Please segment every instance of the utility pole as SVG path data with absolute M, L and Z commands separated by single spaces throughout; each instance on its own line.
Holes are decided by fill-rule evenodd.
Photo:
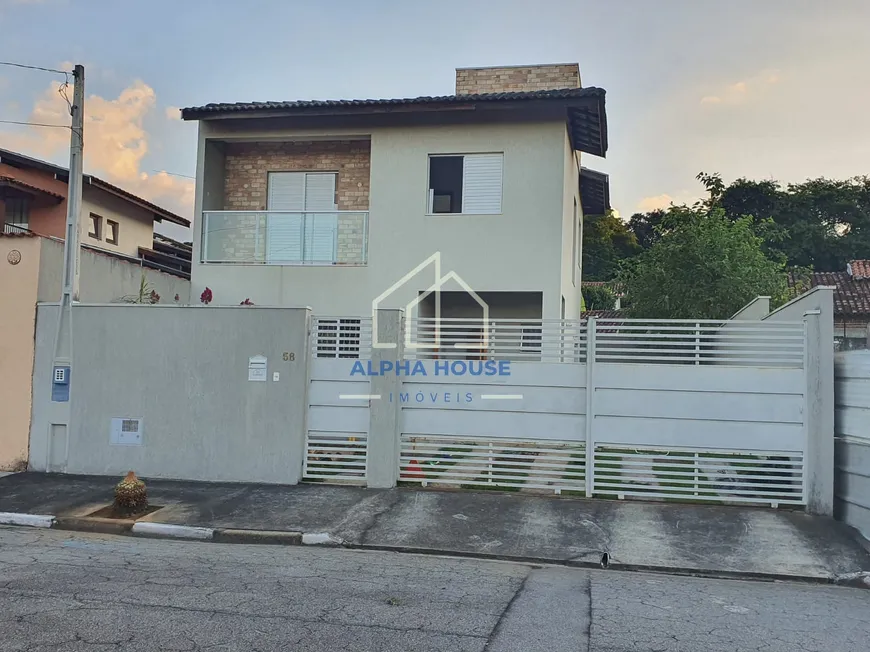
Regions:
M 79 222 L 82 199 L 84 100 L 84 67 L 76 64 L 73 71 L 74 83 L 73 100 L 70 108 L 71 116 L 70 162 L 69 167 L 66 224 L 64 245 L 62 289 L 58 314 L 52 370 L 53 386 L 52 400 L 69 402 L 68 391 L 65 398 L 56 398 L 54 387 L 61 379 L 57 372 L 58 368 L 66 367 L 62 380 L 68 389 L 72 357 L 72 304 L 79 300 L 79 266 L 80 258 L 79 235 Z

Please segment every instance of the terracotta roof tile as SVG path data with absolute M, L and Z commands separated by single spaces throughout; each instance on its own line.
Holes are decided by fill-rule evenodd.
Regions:
M 834 286 L 834 309 L 835 315 L 870 315 L 870 274 L 862 280 L 853 278 L 846 270 L 840 272 L 813 272 L 811 280 L 811 287 L 824 286 Z M 789 273 L 788 281 L 790 286 L 793 290 L 797 280 L 793 274 Z
M 870 260 L 854 260 L 849 262 L 849 272 L 850 270 L 854 280 L 870 279 Z
M 0 185 L 6 185 L 50 196 L 59 200 L 63 200 L 64 196 L 54 192 L 33 185 L 8 176 L 0 176 Z
M 627 316 L 625 314 L 622 310 L 591 310 L 589 311 L 585 311 L 581 313 L 581 319 L 586 319 L 590 317 L 594 317 L 604 319 L 615 319 Z

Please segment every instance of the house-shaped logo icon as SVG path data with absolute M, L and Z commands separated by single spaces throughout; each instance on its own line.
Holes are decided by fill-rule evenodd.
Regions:
M 405 315 L 412 315 L 422 301 L 434 294 L 435 304 L 435 319 L 434 340 L 423 342 L 415 342 L 411 330 L 406 324 L 404 336 L 406 348 L 426 348 L 435 349 L 440 348 L 441 296 L 442 287 L 450 281 L 455 281 L 482 309 L 482 324 L 489 324 L 489 305 L 453 270 L 442 276 L 441 271 L 441 252 L 437 251 L 407 273 L 372 301 L 372 348 L 397 348 L 397 342 L 379 342 L 378 337 L 378 328 L 377 317 L 379 307 L 384 300 L 401 288 L 419 273 L 431 265 L 434 269 L 434 281 L 430 287 L 405 305 Z M 483 348 L 488 346 L 488 328 L 483 328 Z M 476 348 L 481 347 L 481 342 L 472 345 Z M 455 347 L 462 348 L 462 343 L 456 343 Z

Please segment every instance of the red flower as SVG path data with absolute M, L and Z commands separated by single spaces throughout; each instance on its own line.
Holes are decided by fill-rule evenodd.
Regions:
M 160 295 L 154 290 L 152 290 L 149 296 L 149 300 L 151 304 L 156 304 L 158 303 L 160 299 Z
M 247 298 L 238 305 L 247 305 L 251 306 L 256 305 L 248 298 Z
M 206 287 L 201 294 L 200 299 L 201 303 L 208 305 L 213 299 L 213 294 L 210 288 Z
M 179 295 L 180 294 L 176 293 L 174 299 L 175 302 L 178 302 L 180 300 Z

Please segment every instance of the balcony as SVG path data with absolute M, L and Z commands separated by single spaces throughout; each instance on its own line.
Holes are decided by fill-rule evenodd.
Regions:
M 3 223 L 2 228 L 3 228 L 2 233 L 5 234 L 27 234 L 31 232 L 28 227 L 23 225 L 17 224 L 7 223 Z
M 288 265 L 363 265 L 367 263 L 368 211 L 234 211 L 203 211 L 201 259 L 203 263 Z

